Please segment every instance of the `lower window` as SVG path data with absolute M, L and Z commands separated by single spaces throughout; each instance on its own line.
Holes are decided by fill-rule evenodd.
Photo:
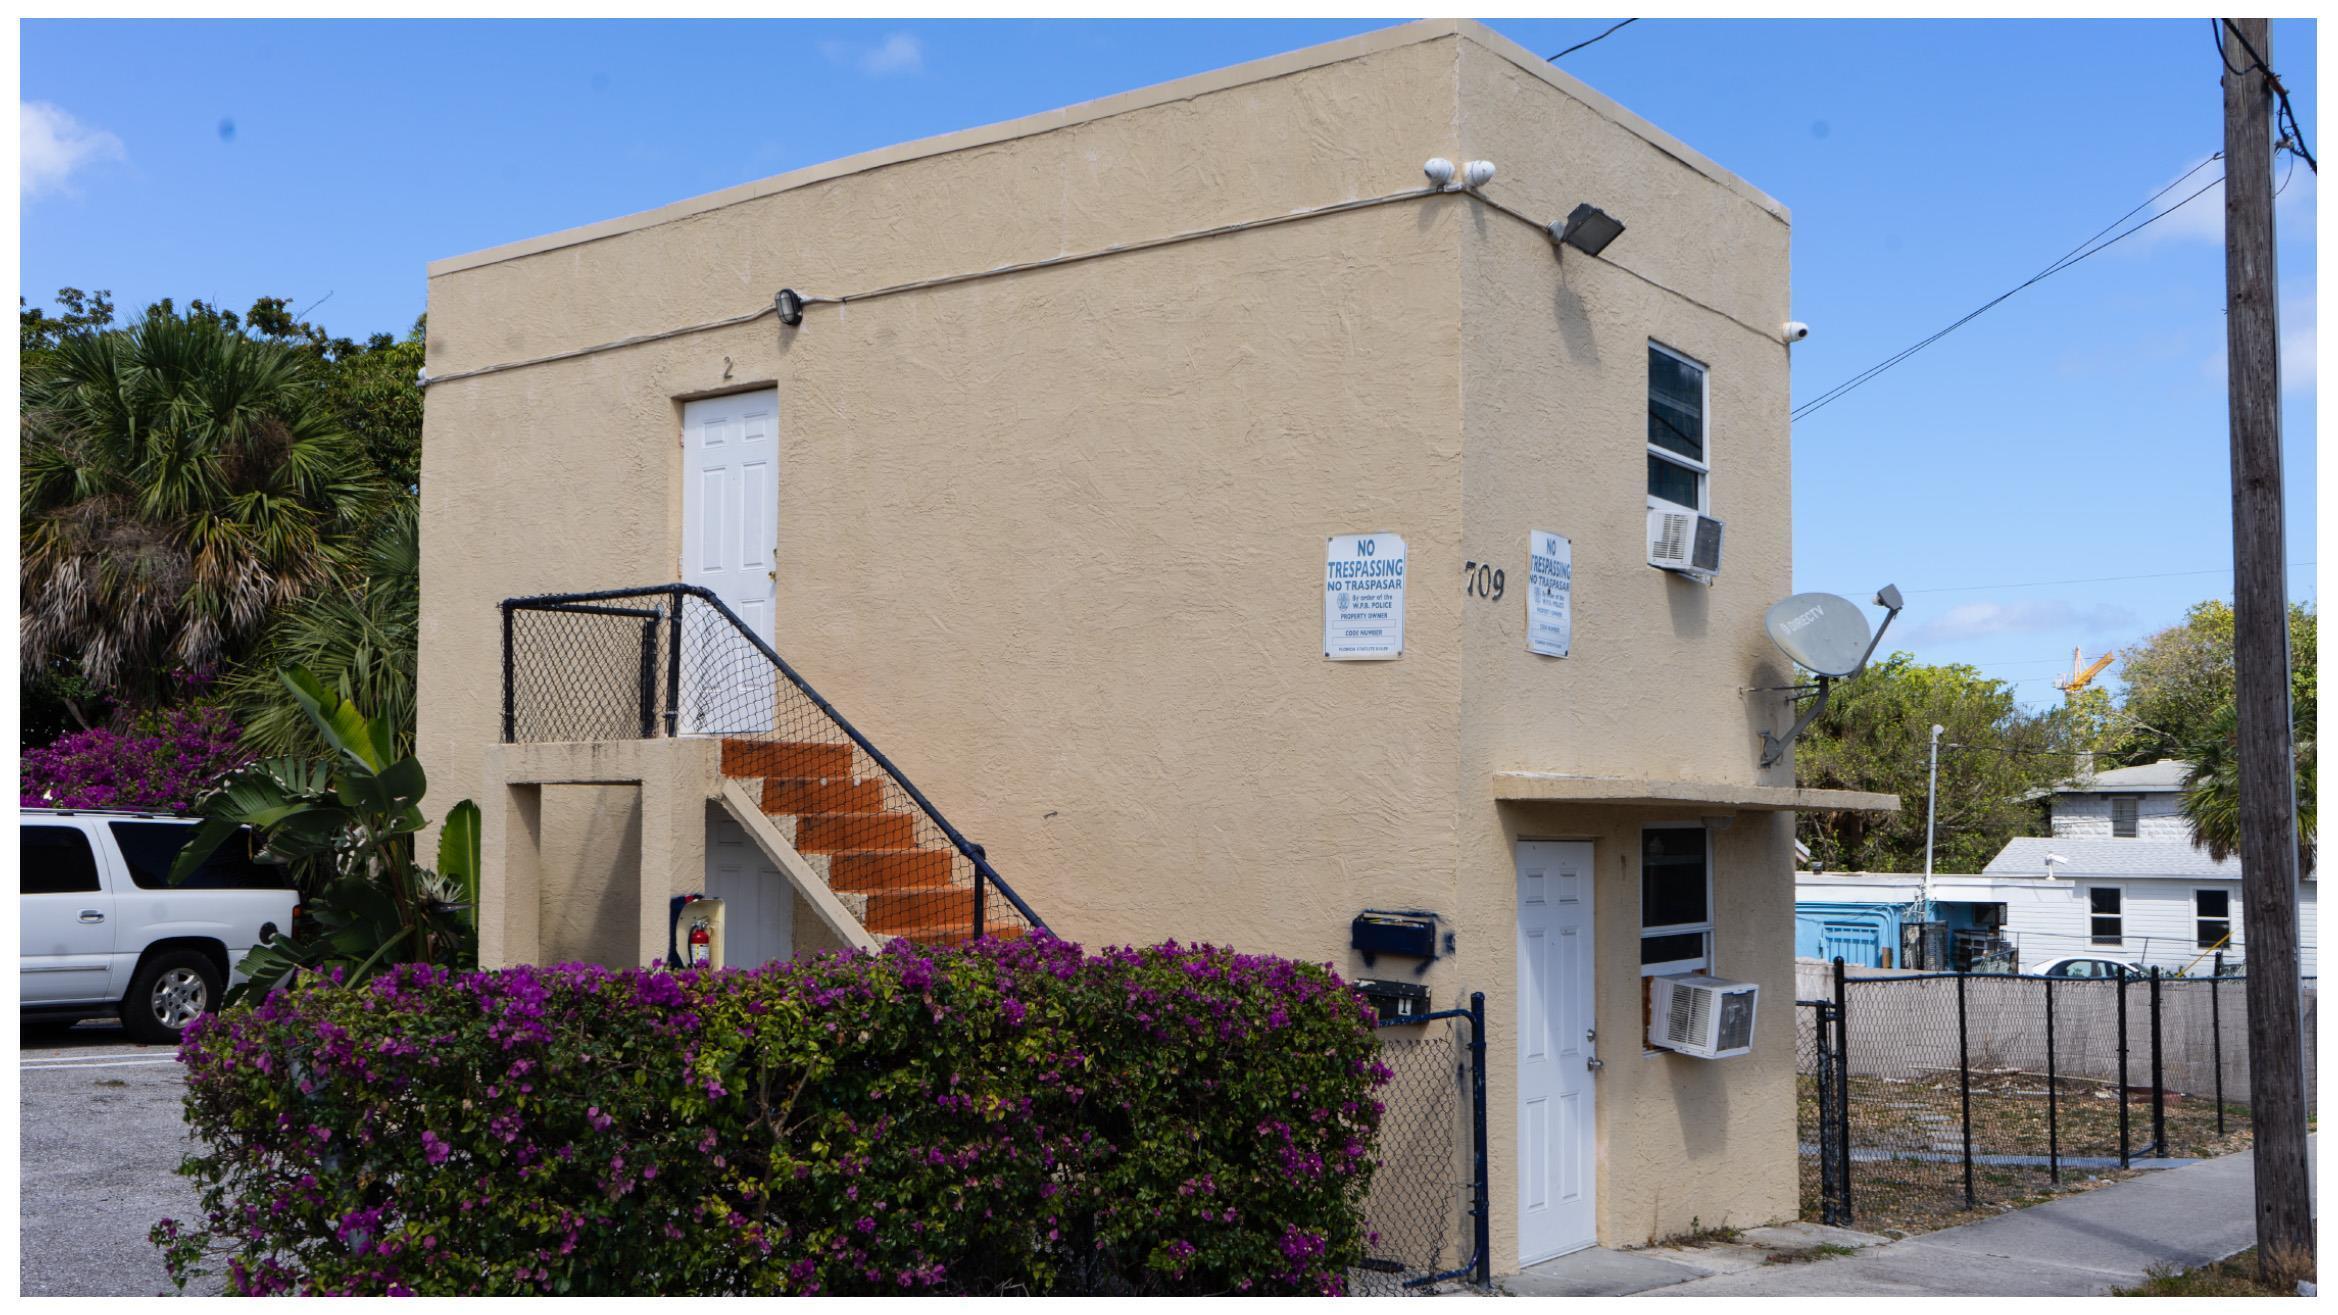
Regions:
M 2117 945 L 2123 942 L 2123 892 L 2117 887 L 2095 887 L 2088 890 L 2090 917 L 2090 938 L 2093 944 Z
M 1663 826 L 1644 829 L 1641 867 L 1642 893 L 1641 973 L 1645 976 L 1712 970 L 1713 927 L 1708 834 L 1703 826 Z
M 2221 889 L 2195 891 L 2196 931 L 2196 947 L 2203 949 L 2223 948 L 2229 940 L 2231 930 L 2230 913 L 2230 892 Z

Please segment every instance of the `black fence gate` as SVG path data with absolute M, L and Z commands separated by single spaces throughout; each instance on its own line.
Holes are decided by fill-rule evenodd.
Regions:
M 2031 1199 L 2142 1160 L 2221 1155 L 2245 1147 L 2250 1127 L 2245 995 L 2240 978 L 2144 975 L 2121 978 L 2054 978 L 1988 973 L 1912 973 L 1851 977 L 1838 958 L 1825 984 L 1805 979 L 1798 1004 L 1798 1120 L 1805 1215 L 1827 1223 L 1919 1227 L 1971 1209 Z
M 1358 1295 L 1402 1295 L 1421 1292 L 1438 1283 L 1461 1279 L 1483 1289 L 1490 1284 L 1490 1224 L 1487 1171 L 1486 1046 L 1484 995 L 1475 992 L 1468 1007 L 1382 1022 L 1381 1060 L 1393 1073 L 1379 1095 L 1383 1106 L 1377 1150 L 1379 1160 L 1366 1206 L 1367 1258 L 1350 1289 Z

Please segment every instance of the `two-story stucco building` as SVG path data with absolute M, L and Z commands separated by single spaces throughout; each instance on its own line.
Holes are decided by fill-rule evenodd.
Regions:
M 1760 768 L 1761 735 L 1792 720 L 1762 612 L 1790 590 L 1788 211 L 1774 199 L 1482 25 L 1435 20 L 798 171 L 652 211 L 437 262 L 430 269 L 420 747 L 438 796 L 479 798 L 488 815 L 483 950 L 489 961 L 662 959 L 678 895 L 723 894 L 731 963 L 902 934 L 941 940 L 1044 923 L 1083 944 L 1205 939 L 1425 986 L 1436 1009 L 1488 995 L 1494 1264 L 1503 1269 L 1578 1247 L 1795 1215 L 1792 808 L 1895 806 L 1888 798 L 1796 791 L 1790 761 Z M 1764 993 L 1750 1054 L 1708 1062 L 1646 1045 L 1647 978 L 1682 971 L 1755 982 Z M 1435 914 L 1436 956 L 1367 968 L 1350 937 L 1365 909 Z M 703 594 L 575 595 L 676 580 Z M 1668 570 L 1650 564 L 1699 536 L 1705 555 Z M 1672 514 L 1678 543 L 1651 543 L 1652 509 Z

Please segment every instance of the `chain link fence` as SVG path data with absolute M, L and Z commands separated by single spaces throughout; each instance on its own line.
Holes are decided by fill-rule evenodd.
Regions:
M 614 740 L 690 736 L 719 739 L 722 775 L 737 783 L 874 936 L 946 944 L 983 936 L 1022 936 L 1045 930 L 1045 924 L 910 781 L 719 598 L 701 587 L 665 585 L 636 589 L 510 599 L 503 603 L 502 737 L 506 743 Z
M 1838 971 L 1802 981 L 1797 1011 L 1800 1151 L 1805 1215 L 1825 1222 L 1919 1229 L 2077 1186 L 2145 1159 L 2208 1157 L 2246 1148 L 2251 1130 L 2243 979 L 2143 976 L 2118 980 L 1975 974 L 1848 975 Z
M 1378 1096 L 1383 1107 L 1377 1147 L 1379 1160 L 1366 1204 L 1367 1259 L 1349 1283 L 1351 1295 L 1419 1295 L 1444 1282 L 1463 1279 L 1483 1288 L 1489 1281 L 1488 1226 L 1485 1171 L 1485 1109 L 1483 996 L 1475 995 L 1470 1008 L 1382 1023 L 1380 1061 L 1393 1072 Z

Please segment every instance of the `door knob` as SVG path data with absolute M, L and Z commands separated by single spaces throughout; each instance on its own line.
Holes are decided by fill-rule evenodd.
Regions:
M 1604 1062 L 1596 1056 L 1592 1056 L 1586 1058 L 1586 1066 L 1587 1070 L 1594 1072 L 1600 1071 L 1604 1066 Z

